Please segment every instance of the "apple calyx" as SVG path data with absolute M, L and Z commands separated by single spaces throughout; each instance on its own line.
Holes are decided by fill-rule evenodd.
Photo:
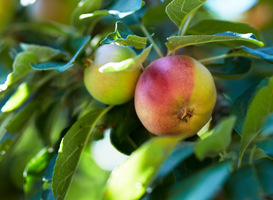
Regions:
M 189 119 L 193 116 L 193 113 L 194 109 L 181 109 L 181 110 L 178 116 L 179 119 L 187 123 Z

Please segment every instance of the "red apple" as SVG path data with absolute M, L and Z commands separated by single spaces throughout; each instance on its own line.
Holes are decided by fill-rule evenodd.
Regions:
M 216 90 L 213 78 L 208 70 L 201 63 L 190 57 L 180 55 L 174 56 L 164 57 L 156 60 L 147 67 L 141 75 L 138 81 L 135 92 L 135 107 L 138 117 L 146 128 L 152 133 L 158 135 L 162 135 L 166 134 L 170 135 L 185 134 L 185 136 L 191 136 L 195 134 L 207 123 L 211 116 L 216 100 Z

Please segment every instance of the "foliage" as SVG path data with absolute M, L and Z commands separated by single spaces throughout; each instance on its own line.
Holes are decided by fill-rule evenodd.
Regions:
M 205 6 L 206 0 L 167 0 L 163 1 L 121 0 L 102 1 L 81 0 L 71 15 L 71 25 L 66 25 L 51 21 L 34 21 L 28 14 L 28 7 L 24 7 L 17 1 L 17 9 L 13 16 L 0 32 L 0 191 L 1 199 L 51 200 L 56 199 L 105 199 L 120 200 L 141 199 L 145 200 L 164 199 L 272 199 L 273 195 L 273 62 L 272 18 L 263 28 L 257 29 L 247 23 L 216 19 Z M 143 127 L 136 114 L 133 100 L 123 105 L 109 106 L 96 101 L 89 94 L 83 85 L 83 74 L 86 66 L 90 64 L 95 51 L 100 45 L 113 43 L 130 47 L 136 52 L 137 56 L 118 63 L 119 68 L 105 67 L 102 73 L 114 73 L 119 70 L 127 70 L 134 66 L 142 65 L 144 70 L 147 65 L 160 57 L 176 54 L 184 54 L 194 57 L 206 66 L 213 75 L 218 91 L 218 98 L 210 122 L 195 136 L 188 138 L 181 136 L 154 136 Z M 123 163 L 109 171 L 98 165 L 92 148 L 106 137 L 110 133 L 111 145 L 128 157 Z M 100 159 L 104 158 L 103 152 L 105 147 L 101 147 Z M 272 6 L 272 2 L 260 1 Z

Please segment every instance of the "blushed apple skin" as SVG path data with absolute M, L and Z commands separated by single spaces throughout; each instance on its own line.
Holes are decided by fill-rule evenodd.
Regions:
M 180 55 L 174 56 L 164 57 L 156 60 L 149 65 L 140 76 L 135 91 L 135 106 L 136 112 L 140 120 L 147 130 L 156 135 L 174 135 L 183 134 L 188 137 L 195 135 L 208 121 L 210 119 L 216 100 L 217 95 L 214 81 L 209 71 L 201 63 L 190 57 Z
M 129 58 L 135 57 L 136 53 L 131 49 L 127 47 L 112 44 L 110 45 L 103 45 L 98 48 L 94 56 L 94 61 L 91 66 L 86 69 L 84 75 L 84 82 L 87 89 L 92 96 L 99 101 L 105 104 L 112 105 L 117 105 L 125 103 L 132 99 L 134 95 L 135 89 L 136 84 L 141 72 L 140 66 L 120 72 L 106 73 L 99 72 L 99 68 L 104 65 L 111 62 L 120 62 Z

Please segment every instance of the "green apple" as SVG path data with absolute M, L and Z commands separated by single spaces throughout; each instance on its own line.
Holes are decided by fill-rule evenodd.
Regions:
M 187 137 L 194 135 L 207 123 L 210 118 L 216 102 L 216 89 L 213 78 L 208 70 L 201 63 L 190 57 L 178 55 L 176 56 L 164 57 L 156 60 L 149 65 L 140 76 L 135 91 L 135 108 L 138 116 L 144 126 L 152 133 L 158 135 L 162 135 L 166 134 L 171 135 L 183 134 Z
M 102 69 L 105 65 L 114 65 L 124 60 L 135 57 L 136 53 L 128 47 L 121 46 L 114 44 L 108 45 L 103 45 L 99 47 L 95 53 L 94 58 L 94 62 L 85 70 L 84 75 L 84 82 L 87 89 L 92 96 L 99 101 L 105 104 L 112 105 L 117 105 L 125 103 L 133 98 L 136 84 L 138 79 L 141 72 L 141 68 L 139 66 L 130 68 L 126 70 L 119 71 L 113 72 L 103 72 Z
M 80 0 L 37 0 L 34 4 L 30 6 L 29 11 L 30 17 L 35 21 L 52 21 L 64 24 L 70 24 L 71 22 L 71 17 L 73 12 L 77 5 Z

